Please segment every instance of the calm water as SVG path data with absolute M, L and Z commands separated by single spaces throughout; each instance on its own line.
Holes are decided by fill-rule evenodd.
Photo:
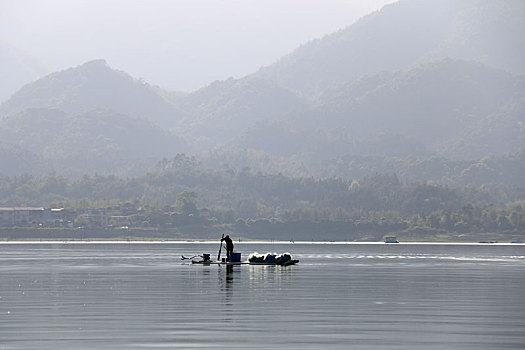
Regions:
M 315 244 L 236 244 L 243 257 L 254 251 L 289 252 L 302 261 L 299 265 L 287 267 L 261 266 L 237 266 L 233 267 L 192 265 L 180 260 L 180 256 L 207 252 L 216 255 L 219 244 L 147 244 L 0 244 L 0 349 L 127 349 L 154 348 L 305 349 L 525 349 L 525 245 Z

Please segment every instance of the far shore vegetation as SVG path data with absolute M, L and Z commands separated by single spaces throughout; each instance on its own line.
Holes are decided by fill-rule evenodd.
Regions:
M 382 241 L 385 235 L 395 235 L 406 241 L 511 241 L 525 238 L 525 203 L 519 200 L 521 187 L 509 184 L 450 187 L 446 185 L 427 182 L 410 183 L 401 181 L 395 174 L 379 174 L 358 179 L 331 178 L 327 179 L 295 178 L 282 175 L 268 175 L 245 168 L 239 171 L 227 167 L 213 170 L 200 167 L 189 157 L 178 155 L 177 166 L 160 167 L 155 171 L 135 178 L 120 178 L 116 176 L 87 176 L 74 180 L 52 173 L 40 177 L 26 176 L 0 177 L 0 239 L 8 240 L 27 239 L 73 239 L 168 240 L 213 239 L 225 232 L 244 239 L 295 241 Z

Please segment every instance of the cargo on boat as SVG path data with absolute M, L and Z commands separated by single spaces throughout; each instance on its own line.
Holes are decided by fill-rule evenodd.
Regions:
M 210 265 L 269 265 L 288 266 L 297 264 L 300 260 L 293 259 L 290 253 L 285 253 L 281 254 L 273 253 L 260 254 L 256 252 L 251 254 L 250 255 L 248 261 L 241 261 L 241 253 L 232 253 L 230 262 L 227 258 L 223 258 L 220 260 L 210 260 L 210 254 L 197 255 L 189 258 L 182 256 L 182 260 L 191 260 L 193 264 Z

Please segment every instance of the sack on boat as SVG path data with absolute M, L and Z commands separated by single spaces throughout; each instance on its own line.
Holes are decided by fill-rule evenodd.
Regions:
M 266 256 L 257 252 L 253 252 L 255 253 L 250 254 L 248 261 L 251 262 L 257 262 L 261 263 L 264 262 L 264 257 Z
M 262 254 L 255 252 L 249 255 L 249 262 L 270 263 L 275 263 L 276 253 L 270 253 Z
M 275 257 L 275 262 L 278 264 L 283 264 L 291 260 L 292 258 L 291 254 L 287 252 L 279 255 Z
M 274 254 L 270 253 L 267 253 L 264 258 L 264 262 L 267 263 L 275 263 L 276 256 L 275 252 Z
M 248 261 L 250 262 L 259 263 L 268 263 L 283 264 L 291 260 L 292 260 L 292 258 L 291 254 L 287 252 L 282 254 L 272 253 L 261 254 L 256 252 L 250 254 Z

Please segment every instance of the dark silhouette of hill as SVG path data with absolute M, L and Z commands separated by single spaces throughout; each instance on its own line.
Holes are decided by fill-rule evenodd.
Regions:
M 185 144 L 177 137 L 145 120 L 130 117 L 108 110 L 99 109 L 73 115 L 57 109 L 31 108 L 0 121 L 0 138 L 6 144 L 13 148 L 36 155 L 49 166 L 61 169 L 70 174 L 80 175 L 84 173 L 138 173 L 149 170 L 160 158 L 185 150 Z
M 218 81 L 212 84 L 186 96 L 180 104 L 187 117 L 180 124 L 180 130 L 189 135 L 195 140 L 195 147 L 201 150 L 227 142 L 260 121 L 280 120 L 290 113 L 296 113 L 306 108 L 307 103 L 289 91 L 267 81 L 251 78 L 238 79 L 240 80 L 231 79 L 224 81 Z
M 525 76 L 517 76 L 476 63 L 452 60 L 448 59 L 393 73 L 387 72 L 362 77 L 340 87 L 328 90 L 316 100 L 316 106 L 297 114 L 290 114 L 278 124 L 259 123 L 239 137 L 230 147 L 259 149 L 274 155 L 292 154 L 325 159 L 336 156 L 369 154 L 395 156 L 441 154 L 451 158 L 479 158 L 489 153 L 500 154 L 514 152 L 524 145 L 524 121 Z
M 55 108 L 68 113 L 81 113 L 100 108 L 112 110 L 119 113 L 148 120 L 160 126 L 172 128 L 182 115 L 175 107 L 160 96 L 147 83 L 133 78 L 126 73 L 111 69 L 104 60 L 94 60 L 77 67 L 54 73 L 25 86 L 16 93 L 0 107 L 0 117 L 20 112 L 28 108 Z
M 157 89 L 120 71 L 113 70 L 102 60 L 95 60 L 77 67 L 51 74 L 25 86 L 0 106 L 0 136 L 5 145 L 4 154 L 15 147 L 21 152 L 37 155 L 50 168 L 60 169 L 70 174 L 80 175 L 86 172 L 134 174 L 146 171 L 155 165 L 159 158 L 188 150 L 185 142 L 167 129 L 174 126 L 182 114 L 175 106 L 160 95 Z M 4 157 L 6 167 L 10 165 L 8 157 Z
M 284 87 L 307 96 L 317 95 L 330 87 L 345 83 L 366 74 L 409 69 L 413 66 L 438 59 L 449 58 L 475 61 L 516 73 L 525 73 L 525 2 L 517 0 L 501 0 L 497 1 L 481 0 L 430 0 L 426 1 L 402 0 L 363 18 L 354 24 L 340 31 L 307 43 L 268 67 L 263 67 L 254 75 L 259 78 L 271 80 Z
M 43 157 L 35 153 L 26 150 L 16 145 L 0 142 L 0 168 L 1 166 L 0 176 L 13 176 L 23 174 L 29 174 L 39 176 L 51 170 L 53 167 L 46 163 Z
M 524 2 L 510 0 L 421 1 L 402 0 L 364 18 L 348 28 L 305 45 L 271 66 L 245 78 L 219 81 L 188 94 L 170 92 L 133 78 L 123 72 L 112 69 L 102 60 L 92 61 L 77 67 L 52 74 L 25 86 L 0 106 L 0 154 L 16 148 L 32 159 L 40 157 L 45 164 L 72 172 L 114 172 L 122 174 L 144 171 L 162 157 L 172 157 L 179 153 L 199 151 L 207 163 L 219 166 L 226 164 L 239 168 L 249 165 L 258 170 L 302 175 L 319 174 L 326 176 L 349 174 L 348 169 L 378 169 L 365 164 L 364 157 L 379 159 L 397 158 L 444 159 L 443 166 L 450 160 L 480 159 L 490 154 L 496 157 L 519 152 L 525 143 L 525 85 L 523 51 Z M 12 158 L 0 157 L 9 165 Z M 329 166 L 330 162 L 337 162 L 337 167 Z

